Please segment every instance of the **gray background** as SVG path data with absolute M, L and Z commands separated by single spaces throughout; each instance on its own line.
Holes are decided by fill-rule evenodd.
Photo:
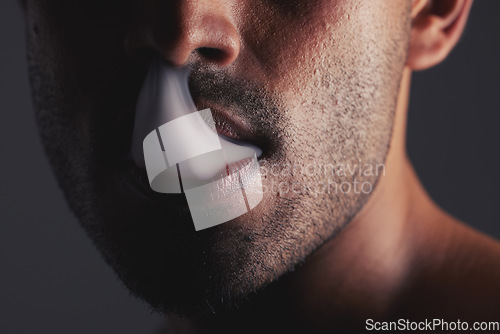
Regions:
M 25 59 L 24 29 L 21 12 L 14 0 L 1 0 L 0 5 L 0 268 L 0 333 L 96 333 L 152 333 L 161 321 L 159 315 L 151 315 L 146 305 L 132 298 L 100 257 L 70 212 L 55 181 L 42 150 L 35 127 Z M 496 212 L 499 205 L 500 179 L 498 175 L 498 154 L 500 110 L 497 103 L 500 96 L 500 50 L 499 43 L 500 22 L 497 18 L 500 8 L 500 0 L 477 0 L 474 6 L 465 36 L 447 61 L 434 69 L 414 75 L 409 121 L 408 147 L 410 156 L 425 186 L 435 200 L 448 211 L 480 230 L 499 239 L 500 229 Z

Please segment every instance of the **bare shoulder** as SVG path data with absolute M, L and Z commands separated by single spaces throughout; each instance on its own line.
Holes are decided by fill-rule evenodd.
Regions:
M 480 232 L 451 217 L 446 216 L 439 221 L 440 227 L 433 231 L 434 235 L 428 237 L 428 247 L 416 258 L 414 270 L 406 280 L 395 313 L 424 318 L 440 318 L 489 321 L 497 318 L 500 313 L 500 242 L 495 239 Z
M 450 269 L 455 269 L 457 274 L 461 272 L 464 278 L 474 279 L 474 283 L 484 283 L 475 285 L 475 291 L 485 290 L 500 291 L 500 241 L 493 238 L 470 227 L 455 220 L 450 223 L 454 228 L 450 238 L 449 253 L 447 256 Z M 473 289 L 474 285 L 468 288 Z

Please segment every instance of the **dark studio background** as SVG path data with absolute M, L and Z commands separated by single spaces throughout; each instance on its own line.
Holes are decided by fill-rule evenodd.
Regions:
M 70 212 L 56 183 L 43 152 L 35 126 L 28 81 L 25 51 L 24 29 L 21 11 L 15 0 L 1 0 L 0 5 L 0 278 L 0 334 L 24 333 L 95 333 L 152 333 L 161 321 L 160 315 L 151 315 L 145 304 L 132 298 L 100 257 Z M 496 211 L 500 206 L 500 186 L 498 148 L 500 140 L 500 110 L 498 103 L 500 96 L 500 19 L 500 0 L 476 0 L 465 35 L 455 50 L 445 63 L 433 69 L 414 75 L 410 105 L 408 142 L 409 154 L 425 186 L 435 200 L 448 211 L 478 229 L 500 239 L 500 226 Z

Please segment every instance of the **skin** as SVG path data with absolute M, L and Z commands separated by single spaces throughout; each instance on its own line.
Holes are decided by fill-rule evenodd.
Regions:
M 474 231 L 443 212 L 427 197 L 405 154 L 405 125 L 411 72 L 433 66 L 444 59 L 462 34 L 471 4 L 468 0 L 417 1 L 270 1 L 135 1 L 108 2 L 67 0 L 27 1 L 23 4 L 26 10 L 30 72 L 40 133 L 48 155 L 69 204 L 104 257 L 134 294 L 146 300 L 152 307 L 164 313 L 184 315 L 168 319 L 171 332 L 223 332 L 267 330 L 309 332 L 356 331 L 368 316 L 386 320 L 398 316 L 485 319 L 499 307 L 500 247 L 497 242 Z M 190 88 L 197 106 L 213 108 L 219 129 L 232 129 L 218 115 L 228 115 L 246 128 L 243 134 L 234 133 L 261 146 L 265 152 L 259 162 L 263 170 L 264 199 L 258 207 L 233 221 L 195 233 L 183 197 L 153 193 L 145 183 L 145 172 L 130 162 L 129 154 L 135 102 L 152 55 L 160 55 L 173 66 L 191 66 Z M 312 164 L 385 166 L 370 174 L 326 174 L 321 170 L 289 173 L 288 166 Z M 374 191 L 317 192 L 317 186 L 327 183 L 372 184 Z M 294 186 L 295 191 L 273 188 L 273 184 Z

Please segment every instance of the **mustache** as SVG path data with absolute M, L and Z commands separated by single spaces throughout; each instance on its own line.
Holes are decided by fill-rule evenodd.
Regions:
M 231 75 L 222 70 L 218 71 L 195 65 L 191 70 L 188 83 L 191 94 L 195 100 L 199 97 L 217 104 L 223 107 L 229 108 L 236 113 L 262 128 L 276 127 L 279 120 L 283 121 L 284 113 L 279 98 L 272 95 L 261 86 L 247 80 L 235 78 Z

